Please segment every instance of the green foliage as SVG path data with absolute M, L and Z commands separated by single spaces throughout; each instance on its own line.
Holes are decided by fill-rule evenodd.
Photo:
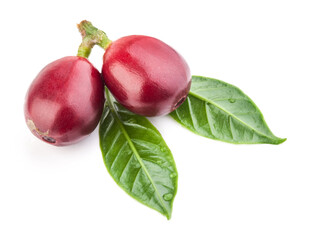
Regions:
M 99 130 L 100 146 L 105 164 L 108 171 L 113 178 L 120 187 L 131 196 L 140 202 L 158 211 L 170 219 L 172 211 L 172 204 L 177 191 L 177 171 L 172 154 L 159 132 L 145 117 L 134 114 L 127 110 L 117 103 L 112 102 L 107 91 L 107 100 L 102 117 Z
M 182 125 L 193 132 L 202 136 L 231 143 L 255 144 L 256 143 L 279 144 L 286 140 L 275 136 L 270 130 L 265 121 L 262 114 L 252 100 L 238 88 L 222 81 L 215 79 L 197 76 L 193 76 L 192 81 L 191 90 L 186 100 L 178 109 L 171 113 L 171 116 Z

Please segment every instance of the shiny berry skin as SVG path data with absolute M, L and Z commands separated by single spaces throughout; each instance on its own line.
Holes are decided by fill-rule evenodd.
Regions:
M 119 39 L 115 41 L 107 48 L 103 58 L 102 74 L 106 85 L 118 102 L 131 111 L 137 114 L 147 116 L 156 116 L 168 114 L 181 105 L 186 98 L 190 89 L 191 81 L 191 77 L 190 70 L 185 60 L 172 48 L 158 39 L 146 36 L 136 35 L 131 35 Z
M 86 58 L 74 56 L 69 56 L 57 60 L 47 65 L 37 76 L 32 83 L 27 92 L 24 106 L 25 118 L 27 125 L 35 136 L 48 143 L 58 146 L 70 145 L 82 139 L 90 134 L 96 127 L 100 119 L 102 113 L 104 101 L 104 85 L 100 73 Z

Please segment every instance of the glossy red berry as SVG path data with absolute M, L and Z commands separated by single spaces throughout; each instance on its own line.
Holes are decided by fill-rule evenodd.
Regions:
M 37 76 L 32 83 L 27 93 L 24 109 L 26 122 L 28 126 L 34 135 L 46 142 L 55 145 L 60 146 L 72 144 L 82 139 L 91 133 L 96 127 L 100 119 L 104 102 L 104 88 L 101 76 L 99 72 L 86 58 L 74 56 L 59 59 L 47 65 Z
M 190 89 L 191 79 L 190 70 L 185 60 L 172 48 L 158 39 L 146 36 L 136 35 L 121 38 L 111 43 L 104 55 L 102 73 L 105 83 L 118 102 L 131 111 L 138 114 L 146 116 L 156 116 L 168 114 L 181 105 L 186 98 Z

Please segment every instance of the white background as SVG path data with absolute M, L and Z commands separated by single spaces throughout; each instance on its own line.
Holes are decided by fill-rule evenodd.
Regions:
M 281 239 L 328 239 L 328 140 L 327 119 L 328 13 L 327 1 L 278 0 L 272 1 L 140 1 L 68 1 L 13 1 L 0 2 L 1 90 L 0 221 L 0 240 L 25 239 L 70 239 L 224 239 L 250 239 L 254 240 Z M 195 135 L 180 126 L 169 117 L 150 119 L 162 134 L 174 156 L 179 173 L 179 188 L 174 204 L 172 219 L 168 221 L 165 217 L 132 199 L 116 185 L 105 169 L 98 144 L 97 130 L 85 140 L 73 146 L 59 148 L 42 143 L 30 133 L 24 122 L 23 106 L 26 90 L 39 71 L 48 63 L 62 57 L 76 54 L 81 38 L 75 25 L 85 18 L 106 32 L 110 39 L 114 40 L 126 35 L 143 34 L 159 38 L 178 50 L 188 62 L 193 74 L 217 78 L 237 86 L 250 96 L 260 109 L 273 133 L 280 137 L 288 137 L 287 141 L 280 145 L 235 145 L 207 139 Z M 89 59 L 97 68 L 101 69 L 103 50 L 96 46 Z

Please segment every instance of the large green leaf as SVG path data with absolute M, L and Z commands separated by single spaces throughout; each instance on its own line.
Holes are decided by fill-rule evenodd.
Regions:
M 232 143 L 246 143 L 244 144 L 258 143 L 279 144 L 287 140 L 274 136 L 265 122 L 262 114 L 253 101 L 238 88 L 222 81 L 215 79 L 197 76 L 193 76 L 191 88 L 190 92 L 186 100 L 178 109 L 170 114 L 173 118 L 188 129 L 199 135 L 214 139 Z
M 132 113 L 117 103 L 112 101 L 106 89 L 107 98 L 99 129 L 100 145 L 105 165 L 108 171 L 119 186 L 131 196 L 140 202 L 158 211 L 170 219 L 172 211 L 172 204 L 177 191 L 177 170 L 170 150 L 166 144 L 158 130 L 144 117 Z

